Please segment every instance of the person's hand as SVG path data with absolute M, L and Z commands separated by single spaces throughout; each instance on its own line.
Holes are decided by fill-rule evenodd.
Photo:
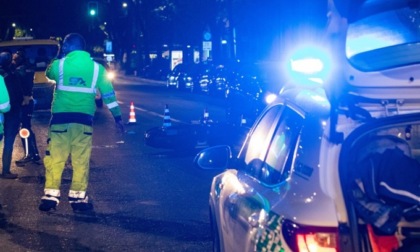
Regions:
M 25 96 L 22 98 L 24 98 L 22 102 L 22 106 L 24 106 L 29 105 L 31 100 L 33 99 L 32 96 Z
M 122 120 L 119 120 L 115 122 L 115 124 L 120 133 L 123 134 L 125 133 L 125 128 L 124 124 Z

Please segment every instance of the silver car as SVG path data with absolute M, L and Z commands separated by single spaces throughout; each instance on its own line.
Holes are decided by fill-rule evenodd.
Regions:
M 348 1 L 349 5 L 332 5 L 331 20 L 339 28 L 330 31 L 342 33 L 344 40 L 334 40 L 336 46 L 331 46 L 334 57 L 322 57 L 319 50 L 306 51 L 313 54 L 306 58 L 300 54 L 292 54 L 291 67 L 293 74 L 279 95 L 278 99 L 264 110 L 251 129 L 241 149 L 237 152 L 228 146 L 216 146 L 204 150 L 197 155 L 195 162 L 201 168 L 223 170 L 212 181 L 209 200 L 212 231 L 215 251 L 420 251 L 419 238 L 420 226 L 420 6 L 418 1 L 384 0 Z

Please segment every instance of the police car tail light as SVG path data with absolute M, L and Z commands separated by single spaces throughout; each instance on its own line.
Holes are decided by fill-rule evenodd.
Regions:
M 338 244 L 338 232 L 337 228 L 306 226 L 302 226 L 294 223 L 290 221 L 285 220 L 283 224 L 283 232 L 285 239 L 289 246 L 293 251 L 306 252 L 334 252 L 339 251 Z
M 312 252 L 310 251 L 325 252 L 333 252 L 337 251 L 336 248 L 337 243 L 336 242 L 336 235 L 332 233 L 311 233 L 309 234 L 303 234 L 297 235 L 298 251 L 303 252 L 301 251 L 305 251 Z

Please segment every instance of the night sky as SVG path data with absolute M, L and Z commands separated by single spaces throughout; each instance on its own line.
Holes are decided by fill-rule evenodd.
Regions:
M 238 44 L 238 50 L 245 53 L 244 57 L 259 58 L 277 57 L 283 49 L 279 44 L 285 44 L 285 38 L 290 37 L 286 33 L 296 30 L 296 27 L 307 25 L 321 29 L 325 25 L 327 0 L 242 0 L 241 4 L 235 6 L 236 18 L 235 22 Z M 10 27 L 12 22 L 24 27 L 33 29 L 34 38 L 62 37 L 71 32 L 81 33 L 86 39 L 88 43 L 96 39 L 97 43 L 104 42 L 103 32 L 90 29 L 92 18 L 88 14 L 87 7 L 89 0 L 0 0 L 0 40 L 11 39 Z M 165 43 L 186 44 L 191 43 L 200 45 L 205 22 L 205 15 L 208 15 L 208 10 L 203 7 L 203 3 L 210 0 L 172 0 L 180 6 L 186 6 L 192 9 L 186 12 L 178 13 L 178 17 L 166 24 L 145 24 L 149 30 L 150 45 Z M 100 22 L 109 21 L 109 24 L 113 23 L 112 30 L 119 31 L 120 47 L 128 48 L 131 44 L 135 43 L 132 36 L 133 30 L 120 20 L 121 12 L 120 8 L 122 0 L 97 0 L 104 4 L 109 2 L 113 4 L 112 12 L 107 14 L 103 11 L 99 13 Z M 143 4 L 156 4 L 157 0 L 143 0 Z M 139 13 L 137 17 L 144 17 Z M 108 20 L 114 19 L 114 23 Z M 211 17 L 214 21 L 217 18 Z M 114 44 L 118 43 L 115 39 Z
M 0 0 L 1 7 L 0 10 L 0 39 L 4 39 L 5 31 L 12 22 L 34 29 L 35 33 L 39 37 L 48 37 L 52 35 L 61 36 L 73 31 L 86 30 L 87 23 L 89 22 L 89 17 L 87 14 L 87 6 L 88 0 Z M 327 0 L 296 0 L 292 1 L 278 0 L 272 0 L 270 1 L 258 1 L 256 13 L 261 13 L 262 18 L 270 18 L 266 21 L 260 21 L 256 20 L 256 24 L 263 22 L 269 23 L 271 18 L 280 17 L 286 22 L 292 24 L 298 21 L 307 22 L 322 22 L 322 17 L 324 13 Z M 199 1 L 201 0 L 179 0 L 179 2 Z M 244 1 L 248 3 L 253 1 Z M 254 15 L 253 19 L 257 18 Z M 106 2 L 106 0 L 101 1 Z
M 4 0 L 0 0 L 1 5 L 0 12 L 0 34 L 2 35 L 1 39 L 4 39 L 5 32 L 12 22 L 22 26 L 32 28 L 39 38 L 49 38 L 51 35 L 62 36 L 71 31 L 81 30 L 86 24 L 88 16 L 86 14 L 86 10 L 87 0 Z

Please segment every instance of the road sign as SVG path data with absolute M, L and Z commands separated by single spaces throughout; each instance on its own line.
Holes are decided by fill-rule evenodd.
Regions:
M 203 41 L 203 50 L 212 50 L 212 42 L 210 41 Z

